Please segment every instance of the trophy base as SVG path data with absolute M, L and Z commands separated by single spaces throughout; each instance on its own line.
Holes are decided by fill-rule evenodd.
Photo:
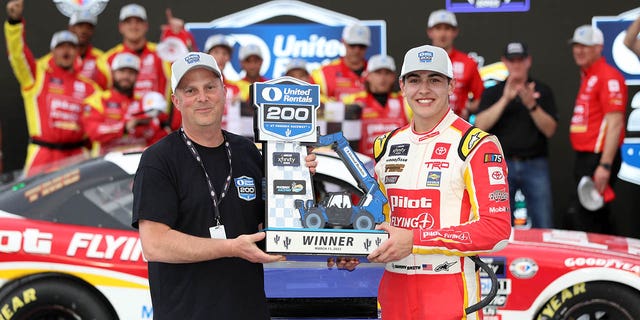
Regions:
M 280 254 L 342 255 L 366 256 L 379 247 L 389 236 L 386 232 L 375 230 L 331 229 L 276 228 L 268 228 L 264 230 L 266 233 L 266 252 Z

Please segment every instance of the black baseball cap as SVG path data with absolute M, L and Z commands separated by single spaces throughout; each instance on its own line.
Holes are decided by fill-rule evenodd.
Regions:
M 523 58 L 528 57 L 528 49 L 526 44 L 522 42 L 509 42 L 505 47 L 504 52 L 504 56 L 505 58 L 510 60 L 511 59 Z

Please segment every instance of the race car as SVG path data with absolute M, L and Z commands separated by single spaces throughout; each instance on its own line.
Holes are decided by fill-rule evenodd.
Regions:
M 0 187 L 0 320 L 17 319 L 153 319 L 153 310 L 149 296 L 146 263 L 142 254 L 137 231 L 130 227 L 132 199 L 131 185 L 141 153 L 111 153 L 105 156 L 74 164 L 54 172 L 12 182 Z M 546 229 L 513 230 L 508 247 L 501 251 L 481 257 L 498 276 L 498 294 L 484 310 L 484 320 L 561 319 L 640 319 L 640 240 L 591 233 Z M 368 262 L 362 257 L 314 256 L 290 256 L 288 261 L 265 265 L 265 288 L 273 318 L 373 319 L 378 317 L 377 288 L 384 266 Z M 361 191 L 337 155 L 331 152 L 318 151 L 318 165 L 314 183 L 315 194 L 319 197 L 330 191 L 346 190 L 357 196 Z M 488 294 L 491 281 L 484 274 L 481 281 L 483 294 Z M 361 155 L 364 164 L 371 172 L 373 161 Z

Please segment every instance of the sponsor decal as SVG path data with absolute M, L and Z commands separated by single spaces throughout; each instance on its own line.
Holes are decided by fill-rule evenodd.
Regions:
M 399 178 L 399 175 L 387 175 L 386 177 L 385 175 L 384 183 L 387 184 L 396 184 Z
M 492 185 L 496 185 L 505 184 L 505 177 L 503 171 L 501 167 L 488 167 L 489 184 Z
M 566 267 L 572 268 L 581 267 L 599 267 L 619 269 L 636 273 L 640 273 L 640 266 L 632 263 L 626 262 L 616 259 L 611 259 L 588 257 L 573 257 L 567 258 L 564 262 Z
M 406 196 L 401 196 L 393 195 L 389 197 L 390 199 L 390 208 L 392 211 L 398 208 L 402 208 L 415 209 L 419 208 L 424 209 L 433 208 L 433 202 L 432 198 L 424 197 L 417 198 L 413 198 Z
M 397 145 L 393 145 L 390 147 L 389 156 L 407 156 L 408 154 L 410 145 L 408 144 L 395 144 Z
M 450 166 L 449 162 L 441 161 L 426 161 L 425 164 L 427 169 L 435 169 L 439 170 L 449 168 Z
M 274 180 L 273 182 L 274 194 L 292 195 L 293 194 L 306 194 L 306 180 Z
M 499 213 L 510 212 L 510 208 L 505 206 L 500 206 L 502 207 L 489 207 L 489 213 Z
M 528 279 L 533 277 L 537 273 L 539 268 L 537 264 L 533 259 L 527 258 L 520 258 L 513 260 L 509 267 L 511 274 L 517 278 L 524 279 Z
M 273 159 L 272 164 L 275 166 L 282 166 L 280 167 L 288 166 L 292 166 L 296 167 L 300 166 L 300 154 L 296 152 L 274 152 L 272 156 L 273 156 Z
M 24 196 L 29 202 L 33 202 L 37 200 L 42 197 L 45 197 L 63 188 L 79 181 L 80 177 L 80 172 L 78 168 L 72 171 L 65 174 L 46 181 L 30 189 L 25 191 Z
M 405 157 L 397 157 L 393 158 L 389 158 L 387 159 L 387 163 L 402 162 L 408 162 L 408 159 Z
M 509 198 L 509 193 L 507 192 L 503 189 L 499 190 L 494 190 L 493 192 L 489 193 L 488 197 L 490 201 L 498 202 L 507 201 Z
M 420 235 L 420 240 L 422 241 L 437 240 L 441 240 L 454 243 L 471 244 L 472 240 L 469 232 L 462 231 L 444 230 L 438 231 L 423 231 Z
M 122 261 L 138 261 L 143 258 L 139 237 L 119 236 L 108 234 L 103 234 L 80 232 L 75 232 L 71 237 L 65 252 L 67 256 L 72 257 L 79 256 L 91 259 L 105 259 L 107 260 L 118 259 Z M 54 234 L 33 228 L 28 228 L 23 231 L 11 230 L 0 230 L 0 253 L 16 253 L 22 251 L 26 253 L 33 254 L 47 255 L 52 254 L 52 247 L 54 239 Z
M 499 278 L 498 283 L 497 294 L 506 295 L 510 295 L 512 291 L 511 279 L 503 278 Z M 491 287 L 491 279 L 486 277 L 482 277 L 480 282 L 481 286 L 481 295 L 486 295 L 490 293 Z
M 417 229 L 432 229 L 435 223 L 435 220 L 429 213 L 425 212 L 417 216 L 412 218 L 408 217 L 404 217 L 392 216 L 390 219 L 390 223 L 392 226 L 404 228 Z
M 447 143 L 442 143 L 440 142 L 435 144 L 431 157 L 431 159 L 446 159 L 450 148 L 451 144 Z
M 563 290 L 554 296 L 545 304 L 536 320 L 550 319 L 554 319 L 557 311 L 567 308 L 564 303 L 572 299 L 576 296 L 583 294 L 587 292 L 586 283 L 578 283 L 569 288 Z
M 405 164 L 386 164 L 385 167 L 385 172 L 402 172 L 405 166 Z
M 436 272 L 447 272 L 451 270 L 449 269 L 457 263 L 457 261 L 449 262 L 446 261 L 441 264 L 437 266 L 434 270 Z
M 481 260 L 487 264 L 491 268 L 498 278 L 506 278 L 506 257 L 481 257 Z M 488 274 L 482 269 L 479 270 L 481 277 L 488 277 Z
M 237 189 L 238 196 L 242 199 L 248 201 L 254 200 L 256 197 L 256 187 L 254 179 L 246 176 L 242 176 L 237 178 L 234 178 L 234 182 Z
M 431 171 L 427 174 L 426 187 L 440 187 L 441 176 L 441 172 L 437 171 Z
M 433 52 L 429 51 L 422 51 L 417 54 L 418 56 L 418 60 L 422 63 L 429 63 L 432 61 L 434 54 Z
M 501 154 L 489 153 L 485 153 L 484 156 L 484 163 L 502 163 L 503 157 Z

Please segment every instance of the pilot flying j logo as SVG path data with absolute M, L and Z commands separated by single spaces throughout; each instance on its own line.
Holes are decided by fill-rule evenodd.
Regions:
M 318 85 L 310 85 L 305 82 L 289 77 L 283 77 L 274 80 L 253 84 L 254 105 L 257 109 L 256 113 L 259 132 L 259 141 L 283 141 L 316 142 L 316 111 L 320 104 L 320 91 Z

